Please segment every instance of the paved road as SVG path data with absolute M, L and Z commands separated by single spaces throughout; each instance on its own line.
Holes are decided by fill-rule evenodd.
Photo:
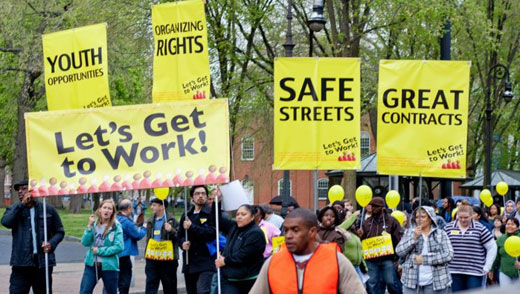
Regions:
M 59 245 L 55 253 L 57 261 L 57 263 L 69 263 L 82 262 L 86 251 L 86 247 L 83 247 L 79 242 L 75 241 L 69 241 L 63 240 Z M 4 231 L 0 231 L 0 248 L 4 249 L 5 254 L 0 254 L 0 265 L 8 265 L 10 259 L 12 247 L 12 238 L 10 232 Z M 140 252 L 144 252 L 144 240 L 139 243 L 139 248 Z M 137 259 L 143 259 L 140 255 Z
M 57 266 L 54 270 L 53 277 L 53 293 L 78 293 L 84 266 L 83 259 L 86 249 L 78 241 L 70 241 L 64 240 L 59 245 L 56 251 Z M 0 249 L 4 250 L 0 257 L 0 285 L 8 285 L 8 281 L 11 270 L 9 263 L 12 247 L 12 239 L 10 231 L 0 230 Z M 145 261 L 142 256 L 138 256 L 134 266 L 135 280 L 134 285 L 131 289 L 131 293 L 144 293 L 145 281 L 146 278 L 144 272 Z M 185 293 L 184 275 L 181 272 L 181 266 L 179 266 L 177 271 L 178 287 L 179 293 Z M 144 250 L 144 240 L 139 243 L 139 250 L 142 254 Z M 98 285 L 93 293 L 101 294 L 102 285 Z M 0 293 L 4 293 L 1 289 Z

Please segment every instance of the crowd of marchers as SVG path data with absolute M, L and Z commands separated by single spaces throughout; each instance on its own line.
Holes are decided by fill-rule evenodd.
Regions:
M 471 205 L 466 200 L 455 204 L 451 198 L 445 198 L 441 207 L 436 207 L 431 201 L 414 199 L 406 208 L 405 219 L 402 223 L 391 216 L 383 198 L 374 197 L 361 214 L 349 200 L 331 203 L 315 213 L 294 203 L 289 208 L 285 218 L 277 215 L 269 205 L 241 205 L 232 217 L 217 207 L 221 197 L 218 187 L 192 186 L 189 191 L 192 205 L 181 217 L 179 222 L 167 212 L 168 202 L 153 197 L 148 203 L 141 199 L 122 199 L 117 204 L 111 199 L 102 200 L 94 214 L 88 218 L 80 243 L 86 247 L 83 275 L 80 284 L 80 294 L 92 293 L 100 279 L 106 294 L 129 293 L 133 272 L 133 257 L 140 254 L 137 243 L 141 238 L 146 240 L 145 258 L 146 294 L 158 293 L 160 285 L 164 294 L 177 293 L 177 269 L 181 260 L 187 294 L 226 293 L 357 293 L 381 294 L 418 293 L 448 293 L 480 288 L 495 284 L 508 285 L 519 280 L 520 262 L 506 252 L 504 245 L 509 236 L 519 236 L 520 200 L 506 202 L 504 209 L 495 204 L 488 209 Z M 45 293 L 47 288 L 52 292 L 52 272 L 56 263 L 54 253 L 65 234 L 61 220 L 55 209 L 49 205 L 45 205 L 32 197 L 26 180 L 13 185 L 20 201 L 7 209 L 1 220 L 3 226 L 11 229 L 13 240 L 9 291 L 14 294 Z M 378 239 L 389 241 L 383 254 L 369 254 L 363 243 Z M 148 220 L 144 220 L 144 212 L 148 207 L 153 214 Z M 284 245 L 274 241 L 279 236 L 284 236 Z M 47 284 L 46 263 L 49 275 Z

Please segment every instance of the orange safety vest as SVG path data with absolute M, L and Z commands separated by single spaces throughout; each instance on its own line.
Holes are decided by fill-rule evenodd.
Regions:
M 295 260 L 292 255 L 284 245 L 278 253 L 272 255 L 268 270 L 268 281 L 271 293 L 276 294 L 314 294 L 319 293 L 326 294 L 339 293 L 338 289 L 339 281 L 339 267 L 337 257 L 338 247 L 336 243 L 325 243 L 320 244 L 306 264 L 303 275 L 302 291 L 298 290 L 298 277 Z

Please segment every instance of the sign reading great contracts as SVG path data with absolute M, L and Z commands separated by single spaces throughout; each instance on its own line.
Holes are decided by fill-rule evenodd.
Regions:
M 83 27 L 43 35 L 42 39 L 43 45 L 45 84 L 48 109 L 55 110 L 111 106 L 109 91 L 106 28 L 106 23 Z
M 466 61 L 427 61 L 405 60 L 381 60 L 379 69 L 378 110 L 377 169 L 378 173 L 400 175 L 440 177 L 466 177 L 467 136 L 470 63 Z
M 229 138 L 229 123 L 227 99 L 214 99 L 202 101 L 181 101 L 174 103 L 126 106 L 85 110 L 76 110 L 30 113 L 26 113 L 28 167 L 29 171 L 30 185 L 36 196 L 61 195 L 167 187 L 212 184 L 228 182 L 229 160 L 229 142 L 221 138 Z
M 192 1 L 182 1 L 157 5 L 152 6 L 152 21 L 154 40 L 154 50 L 153 73 L 154 78 L 152 95 L 154 103 L 165 101 L 180 100 L 203 99 L 209 98 L 210 92 L 210 81 L 207 32 L 203 0 L 194 0 Z
M 360 162 L 360 59 L 348 58 L 277 58 L 275 62 L 274 79 L 274 135 L 274 169 L 312 170 L 317 169 L 359 169 Z

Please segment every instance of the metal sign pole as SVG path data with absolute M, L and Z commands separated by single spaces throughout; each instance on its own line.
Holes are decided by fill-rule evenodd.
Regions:
M 187 187 L 184 187 L 184 200 L 185 216 L 185 220 L 189 219 L 187 214 L 188 210 L 187 207 L 188 207 L 187 203 L 188 199 L 187 194 Z M 185 254 L 186 258 L 186 265 L 190 264 L 189 263 L 189 259 L 188 254 L 189 250 L 186 250 Z M 188 232 L 189 231 L 185 230 L 185 237 L 186 243 L 188 240 Z
M 47 226 L 46 207 L 46 197 L 43 197 L 43 214 L 44 234 L 44 242 L 46 246 L 48 240 L 47 237 Z M 50 294 L 49 281 L 49 269 L 48 252 L 45 252 L 45 268 L 46 288 L 46 294 Z M 45 246 L 44 249 L 45 251 Z

